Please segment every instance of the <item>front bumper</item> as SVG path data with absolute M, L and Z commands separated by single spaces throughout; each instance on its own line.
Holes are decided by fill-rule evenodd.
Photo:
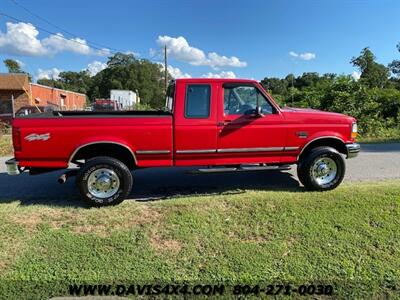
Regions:
M 357 156 L 360 151 L 361 148 L 359 144 L 357 143 L 353 143 L 349 144 L 346 144 L 347 154 L 347 158 L 352 158 Z
M 18 160 L 17 162 L 14 158 L 5 162 L 7 169 L 8 176 L 9 175 L 19 175 L 20 173 L 18 166 Z

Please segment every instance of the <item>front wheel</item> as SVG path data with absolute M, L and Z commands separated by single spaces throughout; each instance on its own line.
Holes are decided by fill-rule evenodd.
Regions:
M 127 166 L 117 159 L 109 157 L 95 157 L 95 158 L 88 160 L 83 166 L 77 175 L 76 182 L 81 195 L 84 200 L 92 206 L 106 206 L 119 204 L 128 196 L 132 188 L 133 182 L 132 175 Z
M 313 149 L 299 162 L 297 171 L 300 182 L 309 190 L 317 190 L 322 191 L 334 189 L 342 182 L 345 172 L 345 162 L 343 158 L 337 150 L 331 147 L 318 147 Z

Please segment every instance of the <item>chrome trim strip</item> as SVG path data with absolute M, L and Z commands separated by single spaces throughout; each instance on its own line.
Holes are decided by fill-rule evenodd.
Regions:
M 344 144 L 344 141 L 341 139 L 335 136 L 321 136 L 323 137 L 319 137 L 311 140 L 305 144 L 302 148 L 302 149 L 299 154 L 298 153 L 297 160 L 298 160 L 300 156 L 307 147 L 308 145 L 317 140 L 322 139 L 327 139 L 331 138 L 336 139 L 340 141 Z
M 250 152 L 264 152 L 283 151 L 284 149 L 284 147 L 264 147 L 266 148 L 261 147 L 259 148 L 233 148 L 217 149 L 217 152 L 220 153 L 231 153 Z
M 136 154 L 169 154 L 170 152 L 170 150 L 138 150 L 137 149 Z
M 285 146 L 284 151 L 295 151 L 299 149 L 299 147 L 286 147 Z
M 70 164 L 73 158 L 79 150 L 87 146 L 93 145 L 96 144 L 113 144 L 121 146 L 127 149 L 132 155 L 136 165 L 137 165 L 137 162 L 136 157 L 134 153 L 128 146 L 117 142 L 107 141 L 96 141 L 98 142 L 93 142 L 82 145 L 75 149 L 75 150 L 70 156 L 68 162 L 68 164 Z
M 179 154 L 194 154 L 211 153 L 216 153 L 217 151 L 217 149 L 196 149 L 194 150 L 177 150 L 176 153 Z

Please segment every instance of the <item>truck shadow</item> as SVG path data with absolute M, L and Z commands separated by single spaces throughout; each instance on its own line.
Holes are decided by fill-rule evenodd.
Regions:
M 293 175 L 287 172 L 273 171 L 254 171 L 248 172 L 191 174 L 190 171 L 196 170 L 193 168 L 178 168 L 168 169 L 158 168 L 138 171 L 135 179 L 135 183 L 131 195 L 136 201 L 149 201 L 166 200 L 171 198 L 191 196 L 208 196 L 226 194 L 236 194 L 243 193 L 247 190 L 265 191 L 269 190 L 290 191 L 302 191 L 303 189 Z
M 288 172 L 272 171 L 258 171 L 235 173 L 205 174 L 189 174 L 194 168 L 154 168 L 150 169 L 139 170 L 134 173 L 134 187 L 128 200 L 143 201 L 167 200 L 172 198 L 190 196 L 208 196 L 224 194 L 237 194 L 242 193 L 246 190 L 273 190 L 298 192 L 303 190 L 294 176 Z M 9 176 L 5 173 L 0 173 L 0 203 L 9 203 L 17 201 L 22 205 L 44 205 L 66 207 L 89 207 L 80 199 L 73 177 L 63 185 L 57 184 L 57 178 L 63 173 L 61 171 L 34 176 L 24 174 L 17 176 Z

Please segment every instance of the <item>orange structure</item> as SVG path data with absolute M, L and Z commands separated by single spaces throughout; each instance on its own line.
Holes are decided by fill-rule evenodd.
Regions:
M 47 105 L 57 106 L 61 110 L 81 110 L 85 108 L 86 102 L 86 95 L 84 94 L 74 92 L 55 88 L 50 87 L 34 83 L 30 83 L 31 94 L 34 101 L 36 105 L 46 106 Z
M 86 105 L 86 95 L 79 93 L 60 89 L 29 82 L 27 74 L 0 73 L 0 117 L 11 117 L 13 112 L 24 106 L 30 106 L 34 105 L 43 106 L 52 106 L 58 110 L 83 110 Z

